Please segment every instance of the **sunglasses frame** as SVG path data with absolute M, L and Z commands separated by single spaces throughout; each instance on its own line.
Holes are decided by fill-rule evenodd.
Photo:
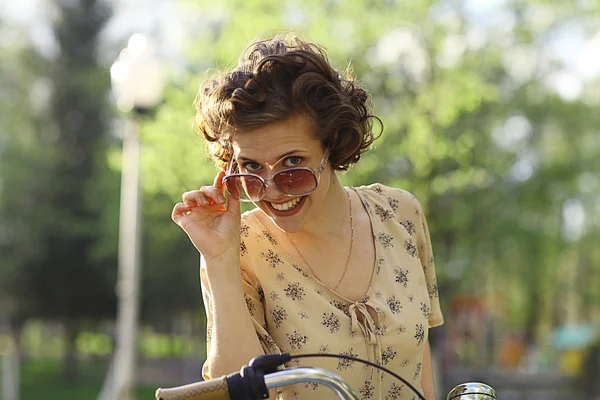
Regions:
M 327 163 L 330 153 L 329 148 L 327 148 L 319 166 L 315 169 L 308 167 L 294 167 L 281 170 L 272 175 L 268 180 L 258 175 L 249 173 L 237 173 L 233 174 L 231 173 L 234 163 L 232 158 L 229 162 L 227 167 L 226 174 L 221 181 L 227 188 L 227 180 L 236 177 L 250 177 L 258 179 L 262 183 L 263 189 L 263 194 L 261 198 L 256 200 L 249 199 L 242 199 L 236 196 L 230 191 L 228 190 L 229 194 L 241 202 L 255 202 L 260 201 L 265 197 L 268 186 L 271 185 L 276 188 L 279 192 L 288 197 L 297 197 L 304 196 L 316 190 L 320 183 L 321 177 Z M 311 173 L 315 179 L 316 183 L 314 188 L 304 193 L 296 194 L 289 194 L 282 191 L 274 181 L 275 176 L 282 173 L 289 172 L 291 171 L 307 171 Z M 280 159 L 277 163 L 281 161 Z

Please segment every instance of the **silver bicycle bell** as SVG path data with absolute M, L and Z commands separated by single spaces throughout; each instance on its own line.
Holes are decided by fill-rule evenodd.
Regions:
M 455 386 L 449 393 L 446 400 L 497 400 L 496 393 L 494 389 L 487 385 L 483 383 L 477 382 L 468 382 Z

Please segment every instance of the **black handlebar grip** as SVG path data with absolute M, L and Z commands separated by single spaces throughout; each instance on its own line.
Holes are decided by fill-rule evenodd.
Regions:
M 209 380 L 171 388 L 160 388 L 156 390 L 155 396 L 156 400 L 230 400 L 227 377 L 222 377 Z

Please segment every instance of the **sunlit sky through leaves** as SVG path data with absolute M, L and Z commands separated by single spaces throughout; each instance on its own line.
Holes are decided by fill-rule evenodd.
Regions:
M 106 62 L 110 63 L 115 46 L 124 42 L 126 37 L 135 32 L 149 33 L 158 37 L 161 53 L 175 63 L 184 62 L 182 53 L 186 40 L 186 20 L 177 2 L 166 0 L 113 0 L 114 15 L 105 32 L 106 52 Z M 563 62 L 567 69 L 549 75 L 546 79 L 546 84 L 551 87 L 562 97 L 568 100 L 574 100 L 581 94 L 585 81 L 600 75 L 600 30 L 591 36 L 575 21 L 562 25 L 546 44 L 544 57 L 556 58 Z M 491 31 L 495 35 L 504 32 L 507 39 L 515 21 L 505 9 L 506 0 L 464 0 L 463 5 L 470 18 L 471 28 L 466 38 L 451 36 L 447 38 L 443 54 L 440 54 L 436 62 L 450 66 L 454 63 L 466 46 L 477 46 Z M 0 11 L 9 22 L 9 26 L 25 29 L 41 53 L 49 57 L 57 52 L 48 22 L 48 17 L 51 13 L 48 0 L 4 1 Z M 521 46 L 515 46 L 507 54 L 505 62 L 516 79 L 526 79 L 531 69 L 532 50 Z M 389 42 L 397 42 L 398 48 L 396 52 L 388 52 L 385 58 L 374 59 L 375 63 L 387 63 L 396 54 L 420 54 L 406 33 L 397 27 L 390 27 L 390 33 L 383 38 L 389 51 Z M 544 7 L 534 11 L 530 19 L 532 23 L 543 26 L 548 19 L 553 17 L 552 12 Z M 13 28 L 13 33 L 0 35 L 0 45 L 6 45 L 11 41 L 22 40 Z M 442 5 L 434 18 L 447 19 L 452 17 Z M 415 68 L 419 68 L 419 57 L 415 57 Z M 376 47 L 372 56 L 378 57 Z
M 537 66 L 559 61 L 565 67 L 545 74 L 542 80 L 550 89 L 569 102 L 578 99 L 584 91 L 587 82 L 600 76 L 600 29 L 591 32 L 580 20 L 565 20 L 541 43 L 517 43 L 514 39 L 513 30 L 516 23 L 512 14 L 505 7 L 507 0 L 464 0 L 462 4 L 470 22 L 466 34 L 450 34 L 445 38 L 442 49 L 435 60 L 428 60 L 424 51 L 411 31 L 401 26 L 390 26 L 388 32 L 365 55 L 372 66 L 389 65 L 403 59 L 406 67 L 417 80 L 429 62 L 434 62 L 443 68 L 453 68 L 468 48 L 477 49 L 492 41 L 505 47 L 503 64 L 516 83 L 528 81 Z M 114 61 L 120 48 L 131 34 L 141 31 L 154 37 L 162 55 L 174 65 L 185 65 L 184 50 L 190 40 L 194 18 L 190 18 L 176 0 L 112 0 L 114 14 L 104 33 L 101 60 L 108 65 Z M 24 43 L 23 36 L 28 37 L 42 55 L 51 58 L 59 51 L 50 27 L 52 9 L 50 0 L 22 0 L 18 1 L 3 1 L 0 10 L 0 47 L 6 47 L 14 43 Z M 510 172 L 510 179 L 522 182 L 530 178 L 539 164 L 539 155 L 524 145 L 531 132 L 530 122 L 523 116 L 516 115 L 510 118 L 493 132 L 493 139 L 498 147 L 515 152 L 518 156 Z M 585 220 L 581 204 L 574 201 L 565 205 L 563 211 L 564 217 L 569 223 L 564 226 L 564 236 L 573 240 L 580 236 Z M 529 9 L 527 19 L 535 27 L 544 28 L 549 22 L 560 19 L 550 7 L 538 5 Z M 449 26 L 457 23 L 457 17 L 452 8 L 442 2 L 432 8 L 431 18 Z M 306 16 L 296 2 L 289 2 L 285 18 L 292 26 L 302 24 Z M 597 187 L 598 178 L 587 176 L 582 178 L 581 187 Z M 346 26 L 348 32 L 352 31 L 352 26 Z M 44 85 L 38 85 L 42 93 Z

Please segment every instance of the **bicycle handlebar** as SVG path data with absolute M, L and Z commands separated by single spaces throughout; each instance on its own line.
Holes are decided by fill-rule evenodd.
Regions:
M 244 400 L 250 398 L 246 395 L 241 394 L 239 386 L 244 385 L 243 374 L 236 373 L 206 381 L 164 389 L 159 387 L 156 392 L 156 400 Z M 312 382 L 321 384 L 328 387 L 337 394 L 338 398 L 345 400 L 359 400 L 358 396 L 346 382 L 338 376 L 324 369 L 312 367 L 298 367 L 270 373 L 264 375 L 264 381 L 266 388 L 270 389 L 302 382 Z M 260 398 L 257 394 L 256 398 Z
M 337 394 L 338 398 L 345 400 L 359 400 L 359 397 L 347 382 L 337 375 L 324 369 L 315 367 L 298 367 L 284 370 L 265 375 L 264 379 L 268 389 L 289 385 L 294 383 L 311 382 L 321 384 L 328 387 Z
M 274 367 L 282 364 L 282 360 L 291 359 L 289 354 L 260 356 L 253 359 L 248 366 L 243 366 L 239 373 L 235 373 L 205 381 L 169 388 L 160 388 L 156 390 L 155 396 L 156 400 L 234 400 L 265 399 L 269 397 L 268 389 L 304 382 L 321 384 L 331 389 L 341 400 L 359 400 L 359 395 L 339 376 L 322 368 L 310 367 L 297 367 L 276 371 Z M 452 389 L 447 398 L 457 400 L 481 399 L 492 400 L 496 399 L 496 392 L 489 386 L 479 382 L 471 382 L 459 385 Z M 422 394 L 413 389 L 419 398 L 425 399 Z
M 160 388 L 156 390 L 155 396 L 156 400 L 213 400 L 230 399 L 229 393 L 229 389 L 226 375 L 221 377 L 209 380 L 171 388 Z

